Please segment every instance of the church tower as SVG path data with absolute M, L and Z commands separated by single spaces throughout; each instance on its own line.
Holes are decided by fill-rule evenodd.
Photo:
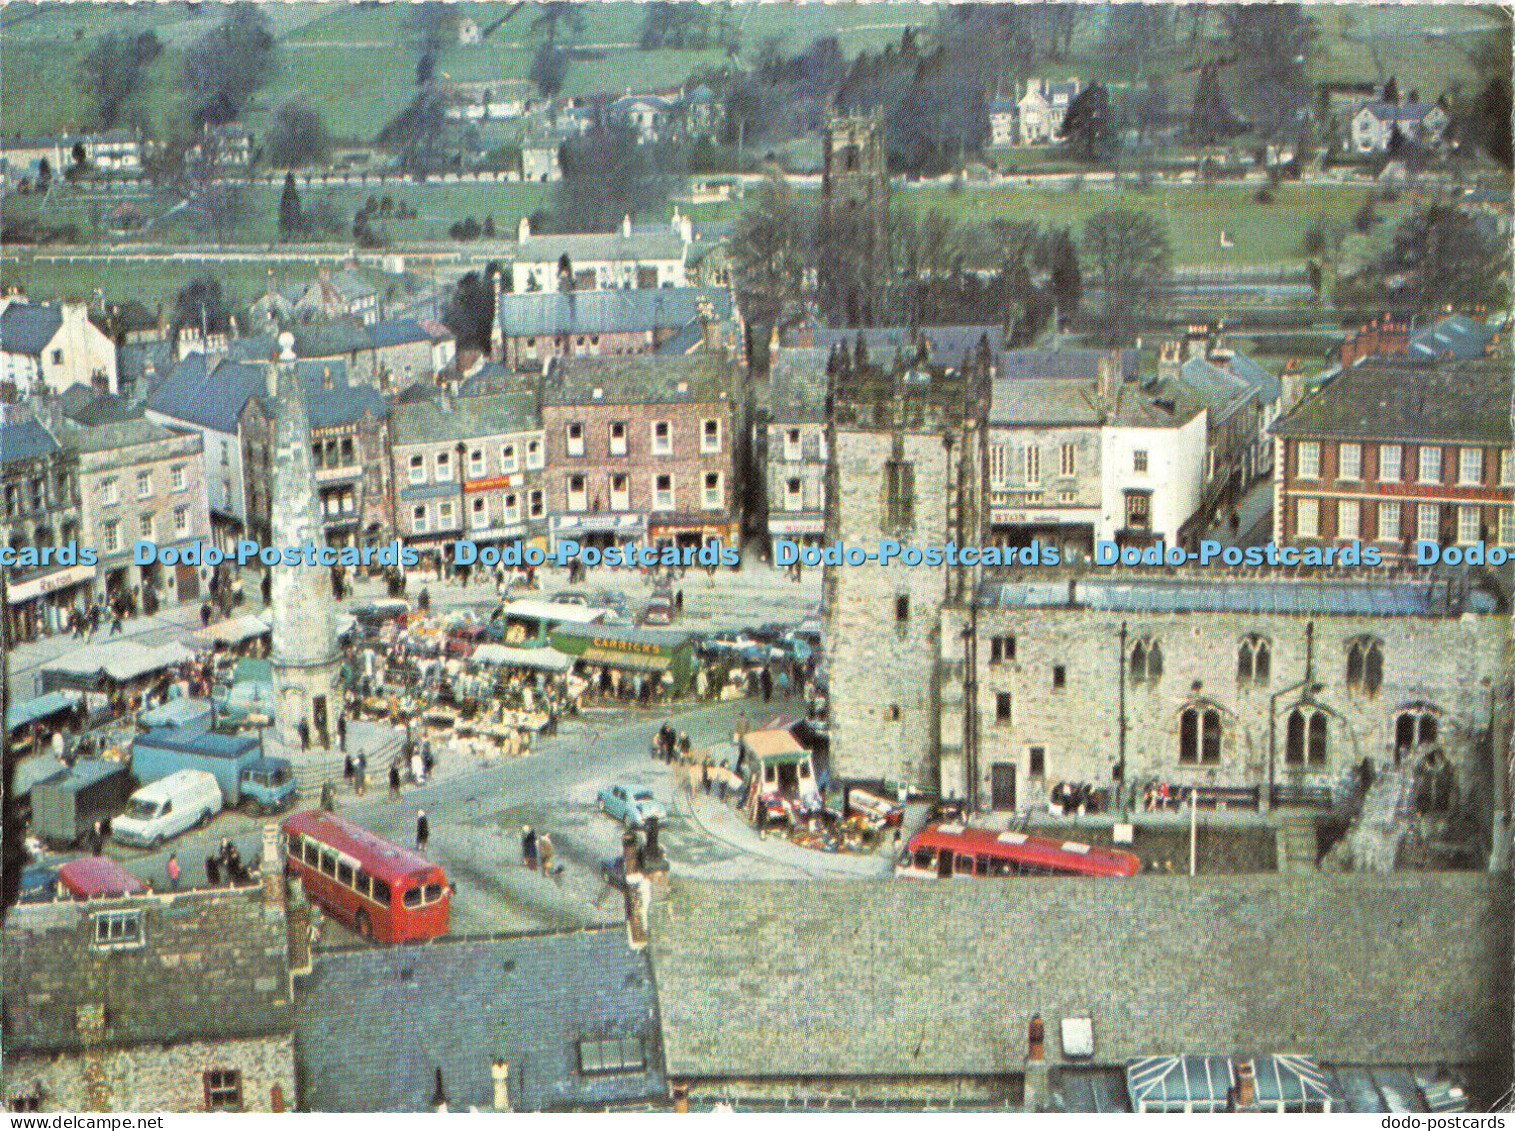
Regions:
M 883 119 L 876 114 L 839 116 L 829 119 L 823 137 L 822 216 L 822 247 L 832 252 L 821 256 L 819 278 L 823 307 L 850 326 L 873 325 L 883 312 L 872 309 L 882 271 L 887 272 L 886 224 L 890 191 L 887 148 Z
M 271 661 L 277 738 L 287 751 L 301 750 L 300 723 L 306 723 L 312 747 L 329 747 L 341 703 L 339 681 L 341 659 L 333 627 L 333 600 L 329 566 L 307 564 L 287 565 L 282 562 L 272 568 L 271 599 L 273 616 Z M 270 526 L 274 547 L 325 546 L 318 492 L 313 470 L 309 419 L 293 353 L 293 335 L 280 334 L 280 354 L 277 364 L 277 409 L 274 427 L 275 459 Z

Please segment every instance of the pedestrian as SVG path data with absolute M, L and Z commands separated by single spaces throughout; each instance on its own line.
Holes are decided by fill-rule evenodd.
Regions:
M 701 700 L 708 699 L 709 689 L 709 680 L 706 668 L 702 664 L 696 672 L 695 683 L 696 697 Z
M 389 795 L 391 799 L 400 797 L 401 777 L 400 764 L 398 758 L 391 764 L 388 777 L 389 791 Z
M 103 825 L 101 821 L 95 821 L 91 830 L 89 839 L 90 843 L 91 855 L 97 857 L 102 854 L 104 836 Z
M 202 622 L 202 627 L 208 627 L 210 623 L 212 612 L 211 605 L 207 602 L 202 604 L 200 611 L 200 618 Z
M 540 858 L 541 870 L 544 877 L 551 875 L 554 850 L 550 835 L 545 832 L 538 837 L 537 850 Z
M 769 666 L 765 665 L 761 671 L 760 676 L 760 681 L 763 697 L 765 703 L 771 702 L 773 690 L 773 677 Z
M 717 779 L 718 800 L 725 803 L 728 785 L 729 764 L 728 760 L 723 759 L 719 768 L 719 775 Z
M 417 851 L 425 851 L 429 839 L 429 823 L 424 809 L 418 809 L 416 821 L 416 843 Z
M 118 608 L 113 613 L 113 617 L 110 630 L 108 635 L 113 636 L 122 633 L 122 616 Z
M 334 811 L 334 791 L 330 780 L 323 782 L 320 797 L 320 809 L 330 812 Z
M 366 755 L 361 749 L 357 754 L 354 764 L 354 788 L 356 793 L 361 796 L 365 793 L 366 785 Z
M 223 863 L 228 883 L 234 885 L 243 881 L 244 875 L 239 851 L 234 842 L 226 841 L 225 853 Z
M 355 762 L 351 753 L 344 756 L 343 770 L 344 776 L 344 782 L 348 789 L 354 789 Z
M 301 719 L 296 726 L 297 733 L 301 744 L 302 752 L 309 751 L 310 747 L 310 728 L 307 720 Z
M 181 870 L 176 853 L 171 853 L 166 866 L 166 872 L 168 877 L 170 890 L 179 890 Z
M 535 830 L 529 825 L 524 825 L 522 829 L 522 853 L 524 866 L 533 872 L 536 868 L 538 856 L 538 839 Z
M 428 741 L 423 744 L 421 755 L 423 774 L 427 779 L 432 775 L 435 759 L 431 743 Z
M 712 761 L 708 756 L 701 762 L 701 775 L 703 791 L 708 796 L 711 791 L 711 771 Z
M 422 755 L 418 749 L 412 753 L 410 760 L 410 767 L 411 775 L 417 785 L 426 784 L 426 772 Z
M 417 598 L 417 604 L 420 611 L 423 615 L 429 614 L 430 599 L 429 590 L 423 586 Z
M 341 751 L 346 752 L 347 734 L 348 727 L 345 712 L 339 714 L 337 725 L 337 731 L 339 742 L 339 747 Z
M 219 863 L 217 857 L 213 855 L 208 855 L 205 859 L 205 868 L 207 881 L 207 885 L 211 887 L 219 886 L 220 880 L 220 874 Z
M 683 598 L 682 588 L 675 591 L 674 606 L 675 613 L 682 614 Z
M 61 730 L 54 730 L 51 740 L 51 751 L 54 757 L 61 759 L 64 755 L 65 745 Z

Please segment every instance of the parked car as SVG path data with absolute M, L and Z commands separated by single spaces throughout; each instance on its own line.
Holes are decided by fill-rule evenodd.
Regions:
M 650 598 L 642 619 L 645 625 L 666 625 L 671 624 L 674 618 L 674 607 L 671 595 L 666 589 L 658 589 Z
M 136 847 L 153 848 L 191 828 L 204 825 L 224 807 L 223 794 L 215 776 L 205 770 L 183 769 L 143 787 L 133 794 L 124 813 L 112 823 L 111 836 L 119 843 Z
M 629 827 L 640 827 L 651 817 L 661 820 L 667 816 L 663 806 L 657 802 L 649 788 L 625 783 L 615 783 L 601 790 L 598 796 L 599 810 Z
M 56 866 L 42 865 L 32 865 L 22 869 L 17 899 L 22 903 L 50 901 L 57 897 L 59 870 Z
M 397 599 L 376 601 L 355 610 L 353 614 L 356 621 L 367 635 L 377 635 L 384 626 L 392 623 L 401 628 L 405 626 L 411 613 L 411 607 L 407 601 Z
M 583 606 L 589 606 L 593 603 L 587 591 L 571 589 L 557 592 L 552 595 L 550 600 L 556 603 Z
M 777 643 L 785 634 L 788 630 L 788 626 L 775 623 L 768 623 L 746 631 L 746 635 L 755 640 L 772 645 Z

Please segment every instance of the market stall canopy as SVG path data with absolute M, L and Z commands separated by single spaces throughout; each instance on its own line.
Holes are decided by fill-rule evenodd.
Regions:
M 20 758 L 14 772 L 13 796 L 18 799 L 27 797 L 35 784 L 48 778 L 67 771 L 68 767 L 62 760 L 49 753 Z
M 679 685 L 687 681 L 693 658 L 694 638 L 691 634 L 642 628 L 621 627 L 601 624 L 585 628 L 558 628 L 549 637 L 551 647 L 562 653 L 587 663 L 625 669 L 658 672 L 672 670 Z
M 471 662 L 523 667 L 554 672 L 564 672 L 573 665 L 574 658 L 549 648 L 516 648 L 500 644 L 486 643 L 477 646 L 470 658 Z
M 334 610 L 331 614 L 331 621 L 334 635 L 340 638 L 353 632 L 357 627 L 356 617 L 350 613 Z M 257 614 L 249 614 L 248 616 L 262 626 L 260 632 L 249 634 L 247 638 L 271 631 L 272 609 L 267 608 Z M 213 625 L 209 627 L 212 634 L 211 639 L 228 639 L 223 636 L 216 636 L 213 631 L 221 626 Z M 385 602 L 376 602 L 377 605 Z
M 1231 1110 L 1233 1091 L 1238 1081 L 1237 1062 L 1230 1058 L 1213 1055 L 1167 1055 L 1128 1060 L 1125 1074 L 1132 1106 L 1136 1112 L 1215 1113 Z M 1311 1058 L 1294 1055 L 1270 1055 L 1250 1058 L 1255 1071 L 1254 1104 L 1264 1112 L 1332 1112 L 1333 1094 L 1325 1074 Z
M 748 732 L 742 740 L 752 754 L 766 764 L 787 764 L 796 763 L 808 757 L 808 753 L 788 730 L 765 729 Z
M 244 614 L 218 623 L 212 624 L 195 631 L 191 636 L 208 647 L 217 644 L 234 645 L 267 634 L 271 631 L 270 626 L 257 616 L 252 614 Z
M 76 698 L 62 691 L 51 691 L 39 697 L 12 705 L 6 708 L 5 719 L 6 728 L 8 732 L 66 710 L 70 710 L 75 706 Z
M 41 671 L 44 677 L 50 674 L 85 678 L 102 674 L 115 682 L 124 682 L 194 658 L 194 653 L 179 642 L 150 647 L 131 641 L 121 640 L 86 647 L 66 654 L 45 665 Z

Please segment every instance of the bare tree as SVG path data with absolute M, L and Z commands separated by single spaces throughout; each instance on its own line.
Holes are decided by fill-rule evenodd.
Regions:
M 1101 292 L 1102 339 L 1109 345 L 1126 345 L 1134 339 L 1142 315 L 1152 310 L 1167 295 L 1172 259 L 1166 225 L 1147 213 L 1114 208 L 1094 214 L 1085 223 L 1083 237 L 1084 262 L 1096 274 Z
M 772 173 L 759 190 L 756 203 L 745 212 L 738 223 L 730 251 L 738 267 L 744 294 L 749 296 L 754 320 L 770 325 L 780 322 L 802 293 L 806 275 L 814 263 L 813 218 L 797 200 L 782 174 Z

